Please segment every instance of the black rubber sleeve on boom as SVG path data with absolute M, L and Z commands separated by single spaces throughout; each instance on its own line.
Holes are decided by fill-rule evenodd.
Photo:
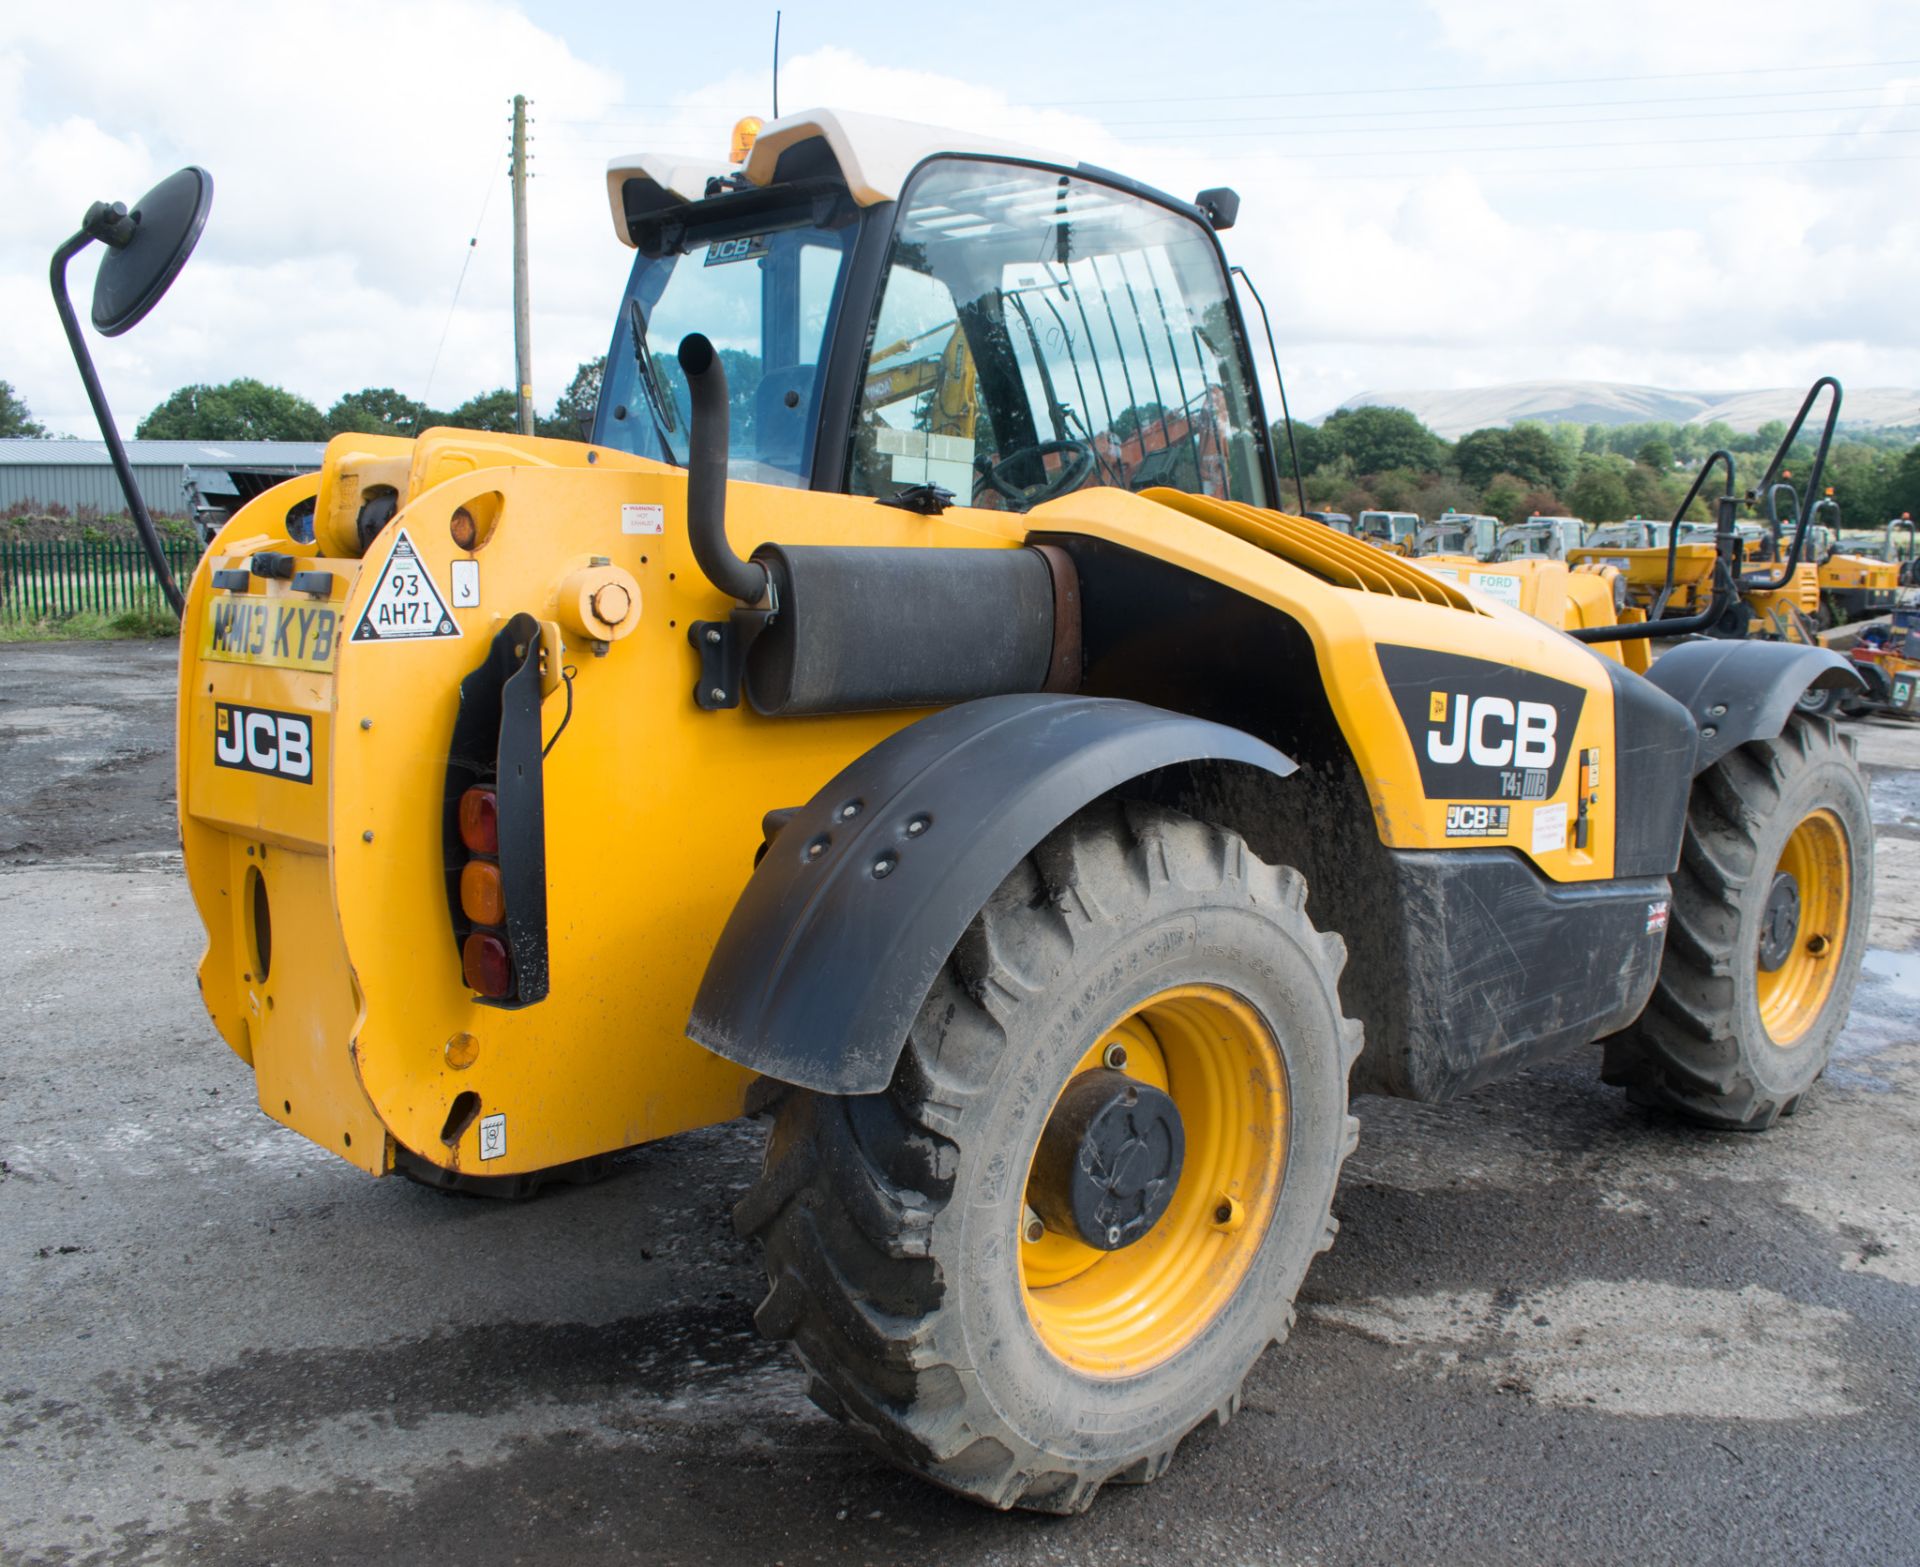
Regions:
M 710 340 L 697 332 L 681 339 L 677 358 L 689 386 L 691 413 L 688 453 L 688 526 L 691 549 L 703 573 L 723 593 L 749 606 L 759 604 L 766 596 L 769 581 L 764 569 L 736 555 L 727 539 L 725 517 L 729 462 L 729 396 L 724 368 Z
M 1038 550 L 796 546 L 765 544 L 754 553 L 774 584 L 781 611 L 755 640 L 747 663 L 746 692 L 756 712 L 781 716 L 941 706 L 982 697 L 1047 688 L 1056 645 L 1056 587 L 1048 562 Z

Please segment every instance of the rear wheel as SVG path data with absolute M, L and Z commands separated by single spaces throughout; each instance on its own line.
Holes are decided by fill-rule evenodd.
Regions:
M 1844 692 L 1838 686 L 1810 687 L 1796 700 L 1797 711 L 1816 717 L 1829 716 L 1839 712 Z
M 1847 744 L 1828 719 L 1793 715 L 1779 738 L 1739 747 L 1695 780 L 1664 954 L 1654 996 L 1638 1021 L 1606 1042 L 1603 1076 L 1640 1103 L 1667 1108 L 1718 1129 L 1761 1130 L 1792 1108 L 1824 1069 L 1849 1008 L 1864 952 L 1872 887 L 1872 833 L 1865 785 Z
M 1195 1425 L 1231 1415 L 1253 1361 L 1291 1327 L 1293 1300 L 1312 1257 L 1332 1242 L 1331 1193 L 1358 1126 L 1347 1113 L 1346 1073 L 1360 1046 L 1360 1025 L 1342 1017 L 1336 988 L 1345 948 L 1309 924 L 1300 875 L 1259 861 L 1235 834 L 1158 808 L 1104 803 L 1069 821 L 1012 873 L 974 921 L 932 988 L 885 1093 L 844 1098 L 793 1089 L 778 1106 L 762 1177 L 736 1218 L 762 1241 L 771 1289 L 756 1319 L 769 1336 L 791 1338 L 810 1374 L 809 1393 L 905 1468 L 988 1505 L 1073 1513 L 1105 1483 L 1154 1480 Z

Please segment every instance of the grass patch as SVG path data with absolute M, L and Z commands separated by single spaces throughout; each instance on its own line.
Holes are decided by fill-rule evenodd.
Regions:
M 0 620 L 0 644 L 32 642 L 82 640 L 153 639 L 178 637 L 179 622 L 171 612 L 163 609 L 136 608 L 114 612 L 80 611 L 68 616 L 27 620 Z

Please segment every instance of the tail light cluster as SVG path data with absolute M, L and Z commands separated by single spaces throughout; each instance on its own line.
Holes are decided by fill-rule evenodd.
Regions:
M 450 926 L 465 983 L 478 1004 L 512 1010 L 540 1003 L 549 993 L 544 786 L 542 626 L 530 614 L 513 614 L 494 636 L 482 661 L 461 680 L 441 802 L 441 862 Z
M 514 991 L 512 965 L 505 928 L 506 910 L 499 854 L 499 817 L 497 793 L 490 787 L 476 786 L 465 789 L 458 801 L 458 836 L 470 856 L 460 868 L 458 882 L 460 907 L 472 927 L 462 942 L 462 968 L 467 987 L 481 997 L 500 1000 Z

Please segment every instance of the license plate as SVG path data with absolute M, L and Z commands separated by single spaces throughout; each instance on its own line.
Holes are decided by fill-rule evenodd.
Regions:
M 217 598 L 203 620 L 201 655 L 209 660 L 330 673 L 336 664 L 340 624 L 338 612 L 328 605 L 262 598 Z
M 1909 682 L 1903 680 L 1894 684 L 1893 691 L 1893 700 L 1895 705 L 1902 706 L 1907 705 L 1912 695 L 1913 688 Z

